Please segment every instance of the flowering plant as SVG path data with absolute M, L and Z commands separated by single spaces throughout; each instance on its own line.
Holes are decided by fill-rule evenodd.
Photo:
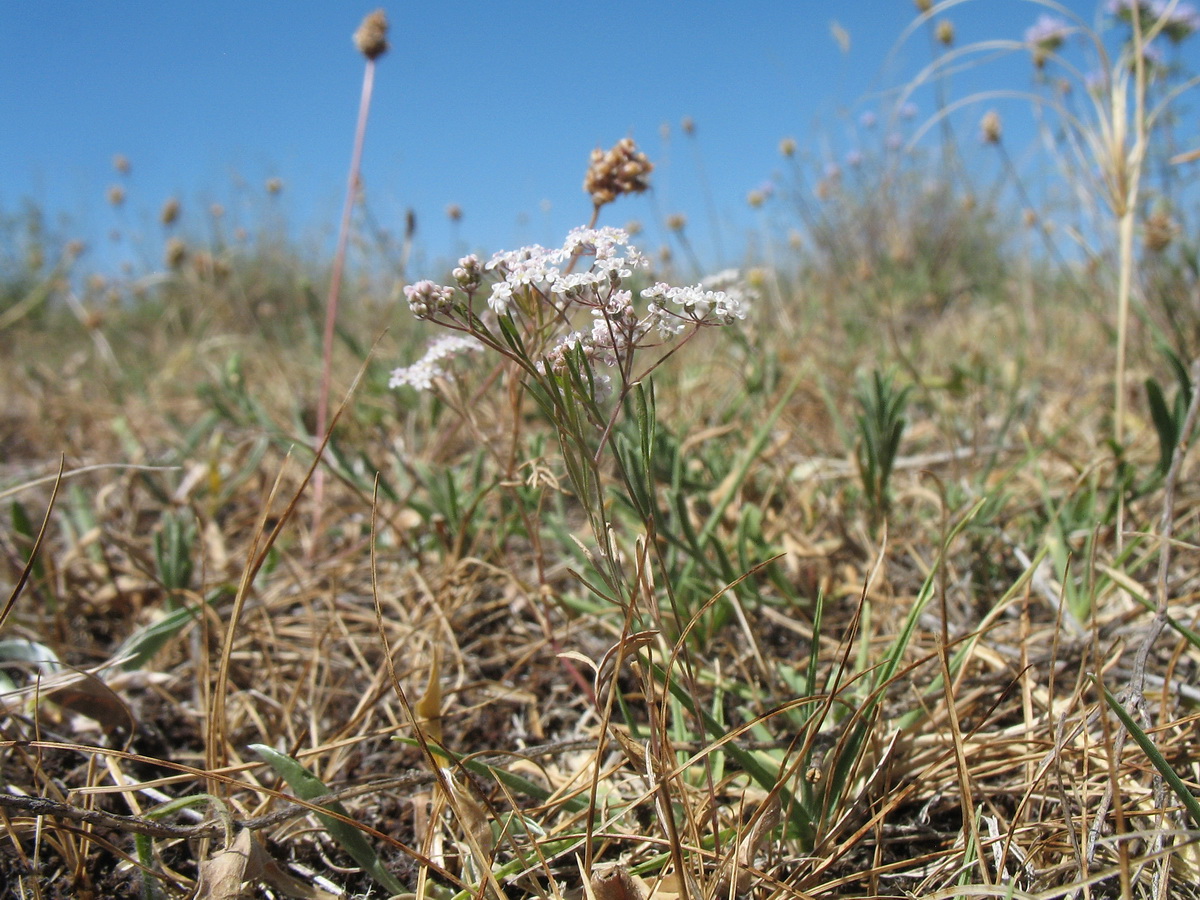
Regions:
M 417 317 L 457 333 L 434 339 L 421 361 L 393 371 L 390 386 L 443 390 L 454 381 L 450 361 L 462 353 L 487 349 L 499 355 L 510 378 L 510 397 L 518 398 L 528 390 L 554 429 L 574 494 L 586 512 L 599 552 L 593 559 L 612 598 L 631 598 L 637 577 L 623 569 L 605 496 L 614 470 L 621 489 L 642 518 L 647 534 L 654 528 L 654 479 L 650 472 L 655 431 L 653 394 L 648 383 L 650 374 L 703 328 L 732 324 L 746 317 L 753 299 L 731 270 L 699 284 L 679 287 L 648 279 L 649 260 L 629 243 L 629 235 L 621 229 L 608 227 L 571 230 L 561 248 L 534 246 L 495 254 L 486 265 L 473 255 L 459 260 L 450 286 L 422 280 L 403 289 L 411 311 Z M 610 441 L 632 394 L 637 423 L 634 451 L 623 433 L 614 448 Z M 613 467 L 603 465 L 606 446 L 612 450 Z

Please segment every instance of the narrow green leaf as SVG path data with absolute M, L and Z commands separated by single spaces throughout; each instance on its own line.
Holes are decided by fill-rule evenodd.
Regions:
M 374 849 L 358 828 L 338 818 L 317 813 L 317 817 L 333 837 L 361 868 L 393 894 L 403 893 L 405 889 L 395 877 L 386 870 Z M 251 744 L 250 749 L 259 755 L 280 776 L 286 781 L 296 795 L 302 800 L 311 801 L 330 793 L 329 788 L 296 760 L 263 744 Z M 322 807 L 346 818 L 352 818 L 341 802 L 333 801 Z
M 1093 680 L 1103 692 L 1106 702 L 1122 722 L 1125 727 L 1171 788 L 1187 811 L 1195 824 L 1200 827 L 1200 803 L 1187 786 L 1162 755 L 1153 741 L 1137 723 L 1129 713 L 1098 679 L 1093 676 Z

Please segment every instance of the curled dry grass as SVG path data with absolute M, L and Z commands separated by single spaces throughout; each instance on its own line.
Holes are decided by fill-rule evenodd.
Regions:
M 298 350 L 249 340 L 244 380 L 270 417 L 256 422 L 246 410 L 216 418 L 201 437 L 186 433 L 210 408 L 179 383 L 219 384 L 220 329 L 159 354 L 125 379 L 102 376 L 85 343 L 50 370 L 43 336 L 9 336 L 18 363 L 5 369 L 4 484 L 29 512 L 46 510 L 60 452 L 69 470 L 117 461 L 175 468 L 85 471 L 62 481 L 46 534 L 4 627 L 6 638 L 26 637 L 51 649 L 67 667 L 53 676 L 12 669 L 26 692 L 7 695 L 0 729 L 1 897 L 188 896 L 202 870 L 246 832 L 251 862 L 236 873 L 250 896 L 380 896 L 380 887 L 353 865 L 313 809 L 247 748 L 261 743 L 293 756 L 328 787 L 401 885 L 436 895 L 580 897 L 583 866 L 588 894 L 725 897 L 1149 896 L 1157 872 L 1170 897 L 1194 896 L 1200 868 L 1193 831 L 1138 746 L 1120 742 L 1092 675 L 1117 692 L 1131 680 L 1134 655 L 1149 621 L 1158 548 L 1148 539 L 1126 555 L 1112 530 L 1075 531 L 1071 571 L 1038 559 L 1049 507 L 1084 496 L 1091 474 L 1112 478 L 1112 460 L 1100 443 L 1107 392 L 1104 331 L 1076 308 L 962 303 L 917 330 L 880 328 L 856 345 L 830 310 L 793 308 L 797 332 L 763 327 L 744 356 L 716 341 L 711 365 L 660 378 L 660 419 L 683 424 L 689 453 L 730 457 L 785 386 L 753 374 L 769 360 L 801 382 L 733 506 L 756 505 L 798 604 L 773 594 L 688 651 L 698 704 L 723 719 L 744 748 L 796 762 L 803 757 L 782 708 L 796 699 L 782 673 L 804 672 L 871 671 L 932 575 L 933 595 L 871 725 L 848 803 L 830 811 L 811 848 L 772 826 L 772 802 L 647 672 L 676 650 L 657 635 L 630 636 L 610 611 L 585 611 L 572 546 L 508 529 L 504 489 L 484 495 L 458 524 L 428 510 L 418 469 L 468 471 L 475 445 L 427 406 L 405 410 L 366 380 L 341 426 L 367 461 L 411 477 L 398 498 L 371 498 L 370 475 L 329 480 L 322 534 L 307 534 L 304 515 L 287 519 L 268 553 L 263 542 L 300 493 L 309 459 L 289 450 L 305 413 L 290 399 Z M 857 495 L 843 428 L 856 367 L 884 352 L 920 376 L 894 484 L 894 512 L 886 537 L 871 530 Z M 1195 789 L 1197 648 L 1168 630 L 1149 655 L 1146 703 L 1159 751 Z M 1177 494 L 1171 614 L 1186 625 L 1200 610 L 1190 548 L 1200 496 L 1185 477 Z M 120 644 L 172 604 L 204 610 L 140 667 L 106 667 Z M 814 763 L 799 776 L 816 785 L 863 699 L 849 676 L 830 701 L 838 710 L 807 748 Z M 153 543 L 171 514 L 196 522 L 187 587 L 166 586 Z M 30 543 L 7 520 L 2 533 L 10 586 L 26 567 Z M 1090 572 L 1092 614 L 1079 622 L 1065 607 L 1063 582 Z M 1152 532 L 1163 494 L 1151 489 L 1129 502 L 1130 531 Z M 556 503 L 554 452 L 523 470 Z M 439 736 L 450 751 L 525 780 L 501 780 L 485 769 L 451 765 L 428 742 Z M 474 411 L 479 434 L 512 426 L 485 397 Z M 646 731 L 634 740 L 607 701 L 620 698 Z M 1128 455 L 1150 467 L 1157 451 L 1148 427 Z M 206 801 L 158 815 L 169 799 L 201 794 Z M 814 634 L 813 599 L 827 597 L 819 634 Z M 993 504 L 955 533 L 981 496 Z M 264 566 L 239 589 L 244 569 L 258 557 Z

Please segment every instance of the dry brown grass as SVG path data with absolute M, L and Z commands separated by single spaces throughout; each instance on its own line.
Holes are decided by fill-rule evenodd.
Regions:
M 1136 743 L 1123 743 L 1090 675 L 1119 692 L 1150 620 L 1158 547 L 1151 537 L 1123 557 L 1120 538 L 1097 521 L 1094 542 L 1072 564 L 1117 576 L 1097 586 L 1085 621 L 1060 608 L 1055 571 L 1030 565 L 1045 535 L 1044 505 L 1079 494 L 1091 473 L 1111 481 L 1113 457 L 1102 445 L 1111 366 L 1103 323 L 1080 306 L 1028 296 L 1018 283 L 1008 306 L 963 299 L 936 319 L 805 306 L 796 292 L 787 330 L 762 315 L 745 354 L 719 336 L 659 380 L 660 417 L 688 440 L 687 453 L 730 458 L 785 389 L 783 379 L 747 394 L 746 378 L 769 357 L 800 384 L 728 516 L 730 541 L 742 506 L 757 506 L 793 598 L 772 590 L 706 641 L 689 643 L 688 681 L 704 709 L 722 711 L 743 746 L 803 758 L 780 707 L 796 699 L 779 673 L 805 670 L 813 653 L 822 682 L 841 666 L 869 671 L 890 644 L 932 572 L 933 595 L 871 726 L 849 802 L 831 813 L 810 849 L 770 823 L 772 801 L 648 672 L 674 649 L 663 633 L 633 640 L 614 611 L 580 612 L 579 554 L 548 529 L 535 541 L 511 528 L 518 489 L 501 485 L 473 508 L 461 527 L 425 510 L 427 488 L 412 466 L 466 472 L 476 446 L 448 414 L 399 404 L 367 379 L 344 413 L 342 440 L 403 487 L 399 499 L 371 498 L 370 480 L 329 479 L 322 532 L 310 534 L 302 484 L 311 456 L 287 451 L 306 412 L 294 395 L 309 382 L 316 351 L 223 332 L 219 325 L 146 351 L 134 370 L 113 376 L 85 338 L 61 330 L 5 336 L 13 355 L 1 374 L 3 483 L 33 516 L 45 511 L 61 455 L 68 471 L 99 464 L 167 466 L 157 471 L 97 469 L 63 479 L 32 577 L 15 598 L 2 635 L 44 643 L 70 668 L 42 683 L 25 668 L 26 695 L 8 695 L 0 727 L 1 897 L 136 897 L 142 889 L 134 836 L 148 837 L 163 896 L 193 893 L 200 867 L 244 829 L 293 882 L 260 866 L 245 888 L 249 896 L 382 895 L 248 745 L 262 743 L 294 756 L 329 787 L 407 889 L 521 897 L 580 897 L 582 864 L 599 900 L 647 891 L 658 897 L 1147 896 L 1157 870 L 1170 897 L 1199 896 L 1200 858 L 1186 820 Z M 883 358 L 920 377 L 894 483 L 896 500 L 886 536 L 869 528 L 837 421 L 851 422 L 854 373 Z M 1200 747 L 1195 715 L 1200 651 L 1169 629 L 1150 653 L 1147 709 L 1157 747 L 1194 790 Z M 1170 613 L 1186 625 L 1200 612 L 1192 542 L 1200 496 L 1186 477 L 1178 492 Z M 233 347 L 247 351 L 243 382 L 271 419 L 220 416 L 190 445 L 183 434 L 213 408 L 199 385 L 216 385 Z M 123 640 L 159 615 L 170 601 L 206 610 L 144 665 L 128 672 L 104 667 Z M 186 590 L 171 596 L 155 564 L 154 540 L 169 513 L 195 520 L 194 573 Z M 439 775 L 421 743 L 440 736 L 448 748 L 528 778 L 539 795 L 456 766 Z M 811 735 L 809 783 L 830 775 L 820 765 L 855 720 L 850 716 Z M 1128 531 L 1154 533 L 1164 497 L 1158 488 L 1133 498 L 1125 512 Z M 1 532 L 9 586 L 17 584 L 30 546 L 7 520 Z M 1135 466 L 1153 466 L 1154 436 L 1144 419 L 1127 455 Z M 503 408 L 483 400 L 474 411 L 481 434 L 512 427 Z M 157 819 L 151 810 L 168 799 L 203 792 L 216 801 Z M 611 699 L 613 683 L 648 736 L 632 743 Z M 279 537 L 253 583 L 237 586 L 281 519 Z M 619 645 L 630 653 L 616 676 L 588 671 Z M 975 524 L 947 537 L 981 496 L 996 502 Z M 543 476 L 539 490 L 577 526 L 569 501 Z M 849 338 L 841 322 L 875 314 L 868 340 Z M 518 809 L 544 833 L 524 835 L 506 816 Z M 551 442 L 539 461 L 543 475 L 562 476 Z M 812 602 L 820 591 L 829 599 L 815 643 Z M 345 355 L 335 380 L 347 385 L 358 363 Z M 589 829 L 575 798 L 594 803 L 599 816 Z M 480 879 L 480 853 L 498 868 L 496 880 Z M 979 373 L 951 389 L 956 367 Z M 862 702 L 849 683 L 836 702 Z M 712 498 L 695 496 L 697 522 Z M 520 846 L 529 866 L 508 866 Z

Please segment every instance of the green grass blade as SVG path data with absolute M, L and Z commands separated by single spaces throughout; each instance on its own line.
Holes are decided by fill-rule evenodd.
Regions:
M 374 849 L 358 828 L 338 818 L 318 813 L 318 818 L 330 834 L 362 869 L 393 894 L 403 893 L 405 889 L 395 877 L 386 870 Z M 249 747 L 264 760 L 279 776 L 283 778 L 300 799 L 310 801 L 330 793 L 329 788 L 296 760 L 263 744 L 253 744 Z M 339 801 L 324 804 L 324 808 L 346 818 L 352 818 L 347 810 Z
M 1200 803 L 1157 748 L 1153 741 L 1119 702 L 1098 679 L 1092 678 L 1103 692 L 1106 702 L 1118 717 L 1130 734 L 1171 788 L 1187 811 L 1195 824 L 1200 827 Z

